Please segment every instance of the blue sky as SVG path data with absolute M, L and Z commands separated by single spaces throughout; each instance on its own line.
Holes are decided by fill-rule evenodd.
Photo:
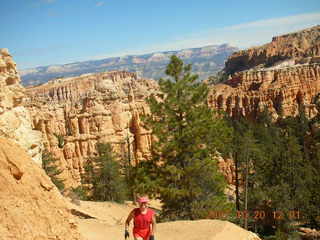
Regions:
M 0 47 L 8 48 L 17 63 L 19 69 L 52 64 L 59 64 L 131 54 L 138 54 L 166 50 L 171 50 L 215 44 L 227 43 L 243 48 L 261 44 L 271 41 L 272 36 L 294 31 L 320 24 L 320 0 L 269 0 L 265 1 L 241 0 L 216 1 L 212 0 L 135 0 L 1 0 L 1 27 Z

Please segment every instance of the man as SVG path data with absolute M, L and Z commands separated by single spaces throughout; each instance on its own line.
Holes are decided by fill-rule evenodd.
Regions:
M 148 208 L 148 204 L 149 200 L 148 197 L 139 197 L 137 201 L 139 205 L 139 208 L 136 208 L 132 210 L 127 219 L 125 223 L 125 239 L 129 237 L 129 230 L 128 232 L 129 225 L 131 220 L 134 219 L 133 235 L 135 240 L 155 240 L 154 235 L 156 228 L 156 224 L 155 215 L 154 211 Z

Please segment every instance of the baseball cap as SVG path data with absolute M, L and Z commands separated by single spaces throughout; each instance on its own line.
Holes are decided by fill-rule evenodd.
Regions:
M 139 197 L 137 200 L 138 203 L 145 203 L 149 202 L 149 201 L 148 197 L 144 196 L 145 197 Z

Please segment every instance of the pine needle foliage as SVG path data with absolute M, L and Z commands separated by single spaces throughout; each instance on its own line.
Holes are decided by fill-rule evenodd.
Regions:
M 89 160 L 86 166 L 86 177 L 87 181 L 91 186 L 91 195 L 90 200 L 101 201 L 110 201 L 123 202 L 127 197 L 128 190 L 125 182 L 125 178 L 119 169 L 121 169 L 120 164 L 115 158 L 112 152 L 112 148 L 110 144 L 106 143 L 99 143 L 95 146 L 97 147 L 98 156 Z
M 152 130 L 152 134 L 155 140 L 152 146 L 152 162 L 144 165 L 144 169 L 139 171 L 148 176 L 144 178 L 140 176 L 140 187 L 148 190 L 157 195 L 163 203 L 162 214 L 163 219 L 169 220 L 182 219 L 197 219 L 206 217 L 210 211 L 229 208 L 224 193 L 226 184 L 223 175 L 218 171 L 217 162 L 218 152 L 223 152 L 230 141 L 232 133 L 223 118 L 207 106 L 207 98 L 208 90 L 207 85 L 197 82 L 197 75 L 191 74 L 191 65 L 186 65 L 176 56 L 172 56 L 166 70 L 169 79 L 160 79 L 159 83 L 161 94 L 148 98 L 151 114 L 143 118 L 148 128 Z
M 257 231 L 261 234 L 267 236 L 276 235 L 278 239 L 282 239 L 282 235 L 286 239 L 294 239 L 293 237 L 296 233 L 297 224 L 303 223 L 307 226 L 319 229 L 319 220 L 320 210 L 319 205 L 320 197 L 320 173 L 320 150 L 319 125 L 320 113 L 309 120 L 306 116 L 304 106 L 300 105 L 300 113 L 296 116 L 281 117 L 274 121 L 271 120 L 271 114 L 266 111 L 258 114 L 257 118 L 253 121 L 242 119 L 236 119 L 230 120 L 234 129 L 234 136 L 232 156 L 235 161 L 236 174 L 237 199 L 236 203 L 239 210 L 247 209 L 252 212 L 259 210 L 266 212 L 266 217 L 249 225 L 249 229 Z M 239 180 L 248 178 L 248 183 L 244 190 L 239 191 L 239 187 L 244 184 Z M 273 214 L 275 211 L 282 213 L 276 219 Z M 250 167 L 247 175 L 243 170 L 247 169 L 247 165 Z

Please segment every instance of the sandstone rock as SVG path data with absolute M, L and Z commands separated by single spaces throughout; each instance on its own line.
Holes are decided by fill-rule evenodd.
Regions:
M 65 183 L 67 187 L 74 187 L 78 185 L 81 179 L 80 174 L 83 170 L 83 165 L 87 158 L 96 154 L 95 146 L 97 142 L 110 142 L 116 152 L 123 156 L 127 155 L 128 143 L 130 146 L 132 159 L 137 162 L 148 157 L 151 142 L 150 133 L 144 129 L 140 120 L 140 115 L 147 112 L 148 108 L 144 100 L 147 96 L 158 89 L 156 82 L 151 80 L 139 78 L 133 73 L 119 71 L 102 73 L 82 75 L 78 77 L 54 80 L 39 86 L 26 89 L 28 97 L 26 105 L 32 116 L 33 128 L 42 132 L 45 146 L 60 160 L 60 166 L 63 171 L 61 177 L 66 179 Z M 59 143 L 59 137 L 64 139 L 64 144 Z
M 232 74 L 228 80 L 213 87 L 208 100 L 210 105 L 215 108 L 225 110 L 230 116 L 245 116 L 249 118 L 255 118 L 258 112 L 263 111 L 266 107 L 271 113 L 274 119 L 280 115 L 289 116 L 296 115 L 301 105 L 305 106 L 307 116 L 313 117 L 318 111 L 312 103 L 313 99 L 320 91 L 320 66 L 319 62 L 320 54 L 320 26 L 302 30 L 302 31 L 272 38 L 272 42 L 259 47 L 252 48 L 237 52 L 230 56 L 226 63 L 225 70 L 226 74 Z
M 11 56 L 8 49 L 6 48 L 2 48 L 1 50 L 0 48 L 0 53 L 1 55 L 6 57 L 7 56 Z
M 284 116 L 290 116 L 298 114 L 299 104 L 304 104 L 306 108 L 306 114 L 310 117 L 314 116 L 317 112 L 316 108 L 312 103 L 313 99 L 320 91 L 320 64 L 308 64 L 306 65 L 299 65 L 278 69 L 266 69 L 254 71 L 245 71 L 233 74 L 233 77 L 224 83 L 217 85 L 213 87 L 208 99 L 209 103 L 212 107 L 226 111 L 229 115 L 236 116 L 245 116 L 251 118 L 255 118 L 256 114 L 266 108 L 273 114 L 275 119 L 280 113 Z
M 75 240 L 82 240 L 73 221 L 71 225 L 70 222 L 73 218 L 68 209 L 67 204 L 59 192 L 42 169 L 38 166 L 18 144 L 4 138 L 0 138 L 0 210 L 0 239 L 7 239 L 23 240 L 46 239 Z
M 309 240 L 318 239 L 320 238 L 320 231 L 316 231 L 318 230 L 302 227 L 298 228 L 301 239 L 305 240 Z
M 295 63 L 309 62 L 312 63 L 312 58 L 317 59 L 320 55 L 320 44 L 319 40 L 320 34 L 320 25 L 294 33 L 273 37 L 272 42 L 259 47 L 252 48 L 234 53 L 230 56 L 225 65 L 225 72 L 229 74 L 257 67 L 263 67 L 274 66 L 287 60 L 291 60 Z
M 24 108 L 23 101 L 25 96 L 24 89 L 20 84 L 20 78 L 16 70 L 16 65 L 13 60 L 7 49 L 1 49 L 0 52 L 0 136 L 2 136 L 13 140 L 23 147 L 38 164 L 41 164 L 42 142 L 42 136 L 41 132 L 32 130 L 30 115 L 27 109 Z
M 235 183 L 235 167 L 234 163 L 232 159 L 223 159 L 221 156 L 218 160 L 218 166 L 220 170 L 223 174 L 224 175 L 226 180 L 229 185 L 234 185 Z

